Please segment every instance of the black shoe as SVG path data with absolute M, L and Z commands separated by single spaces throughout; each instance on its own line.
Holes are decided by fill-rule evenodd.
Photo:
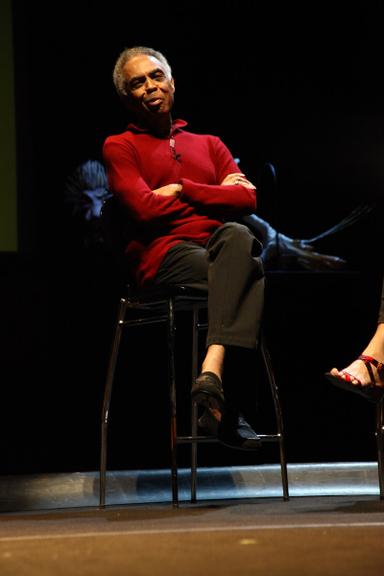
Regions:
M 260 438 L 241 414 L 237 414 L 223 415 L 220 424 L 214 417 L 206 408 L 198 420 L 198 426 L 202 434 L 217 437 L 221 444 L 231 448 L 242 450 L 258 450 L 261 446 L 261 440 Z
M 214 417 L 208 409 L 204 409 L 203 413 L 198 419 L 198 424 L 199 432 L 204 435 L 218 437 L 218 428 L 219 424 L 218 420 Z
M 202 372 L 193 385 L 191 395 L 193 400 L 199 405 L 203 406 L 208 409 L 218 410 L 223 415 L 225 402 L 224 393 L 221 382 L 217 375 L 212 372 L 206 371 L 207 372 Z
M 218 440 L 224 445 L 228 447 L 240 450 L 256 450 L 260 449 L 262 443 L 260 438 L 245 419 L 240 413 L 227 413 L 229 412 L 223 414 L 222 419 L 218 426 Z

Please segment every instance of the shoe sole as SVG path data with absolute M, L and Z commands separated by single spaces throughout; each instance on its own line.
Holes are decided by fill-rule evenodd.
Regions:
M 384 398 L 384 389 L 380 388 L 376 386 L 367 386 L 355 385 L 336 376 L 326 372 L 325 376 L 328 380 L 330 382 L 337 387 L 343 390 L 353 392 L 359 395 L 372 402 L 376 403 L 380 401 Z
M 230 444 L 232 443 L 227 442 L 219 437 L 218 438 L 219 442 L 226 447 L 232 449 L 240 451 L 256 451 L 260 450 L 262 444 L 261 440 L 255 440 L 257 439 L 250 440 L 246 440 L 240 445 Z

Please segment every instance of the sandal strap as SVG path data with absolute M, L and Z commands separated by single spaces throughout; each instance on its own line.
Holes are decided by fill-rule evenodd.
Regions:
M 358 358 L 359 359 L 363 361 L 369 374 L 371 380 L 370 384 L 374 386 L 375 385 L 375 379 L 371 365 L 373 365 L 377 370 L 380 380 L 384 371 L 384 367 L 382 362 L 379 362 L 374 358 L 370 356 L 361 354 Z

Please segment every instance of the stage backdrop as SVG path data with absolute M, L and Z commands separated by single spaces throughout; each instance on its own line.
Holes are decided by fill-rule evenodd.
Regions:
M 258 213 L 291 237 L 308 238 L 335 224 L 360 203 L 379 197 L 383 191 L 384 121 L 382 2 L 264 2 L 241 0 L 147 1 L 143 2 L 58 0 L 54 2 L 13 1 L 16 97 L 19 222 L 18 256 L 0 267 L 0 314 L 2 402 L 5 407 L 0 422 L 0 436 L 3 440 L 0 473 L 94 469 L 98 466 L 100 406 L 119 293 L 110 261 L 97 248 L 86 245 L 65 204 L 65 184 L 76 168 L 88 159 L 100 160 L 104 137 L 123 130 L 129 120 L 114 91 L 111 74 L 115 60 L 123 47 L 142 43 L 164 51 L 172 65 L 176 86 L 175 116 L 186 118 L 192 131 L 219 135 L 252 180 L 259 180 L 259 170 L 267 160 L 276 166 L 278 189 L 258 188 Z M 360 352 L 375 323 L 379 293 L 378 271 L 382 263 L 382 212 L 376 209 L 371 220 L 323 246 L 326 250 L 348 257 L 348 274 L 285 274 L 267 279 L 267 312 L 269 341 L 281 391 L 286 422 L 289 461 L 361 460 L 374 458 L 373 407 L 327 384 L 323 373 L 335 364 L 343 366 Z M 156 332 L 134 336 L 123 354 L 114 404 L 111 440 L 115 452 L 110 466 L 135 467 L 169 464 L 165 389 L 164 334 Z M 12 115 L 7 112 L 2 129 L 2 162 L 10 155 L 6 171 L 7 212 L 15 214 L 14 165 L 12 154 Z M 188 370 L 183 373 L 181 407 L 189 400 Z M 8 50 L 6 89 L 11 110 L 11 59 Z M 182 346 L 179 359 L 182 370 L 188 364 L 188 345 Z M 243 457 L 226 452 L 223 456 L 230 463 Z M 264 410 L 255 416 L 255 426 L 261 429 Z M 250 389 L 257 380 L 247 372 Z M 203 463 L 213 461 L 210 453 Z

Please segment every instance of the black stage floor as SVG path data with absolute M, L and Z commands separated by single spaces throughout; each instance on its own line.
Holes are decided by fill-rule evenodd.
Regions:
M 0 477 L 0 572 L 2 576 L 127 576 L 211 576 L 266 576 L 381 576 L 384 572 L 384 501 L 379 498 L 377 466 L 374 462 L 288 465 L 291 500 L 283 501 L 278 466 L 206 468 L 199 470 L 198 503 L 188 503 L 189 478 L 187 470 L 181 470 L 180 478 L 182 503 L 178 509 L 171 506 L 169 470 L 112 471 L 108 473 L 107 504 L 105 509 L 98 509 L 98 476 L 96 472 Z

